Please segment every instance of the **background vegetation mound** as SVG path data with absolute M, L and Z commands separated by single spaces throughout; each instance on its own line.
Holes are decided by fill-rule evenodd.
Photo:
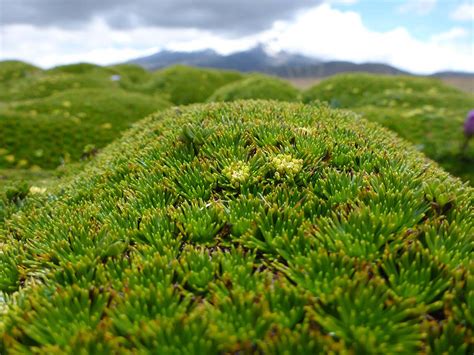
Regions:
M 28 63 L 23 62 L 19 61 L 10 60 L 8 61 L 0 61 L 0 83 L 4 84 L 12 80 L 16 80 L 22 78 L 41 72 L 41 69 Z
M 154 72 L 149 82 L 144 85 L 141 89 L 144 93 L 155 93 L 166 94 L 171 102 L 178 105 L 184 105 L 192 103 L 205 102 L 214 91 L 220 87 L 237 80 L 241 79 L 243 75 L 237 72 L 220 70 L 197 68 L 179 65 L 176 65 Z
M 131 64 L 118 64 L 120 65 L 109 66 L 108 68 L 112 70 L 116 75 L 120 75 L 120 83 L 123 88 L 127 88 L 127 85 L 131 86 L 132 85 L 142 85 L 148 81 L 151 77 L 151 73 L 142 67 L 137 65 Z
M 112 81 L 109 74 L 105 75 L 96 73 L 82 73 L 78 74 L 72 73 L 55 73 L 42 72 L 42 73 L 29 77 L 26 77 L 15 81 L 0 93 L 0 101 L 8 102 L 34 99 L 39 98 L 43 98 L 72 89 L 112 89 L 120 87 L 119 83 Z
M 421 351 L 437 353 L 465 353 L 472 345 L 474 281 L 472 276 L 473 190 L 445 173 L 389 131 L 350 114 L 321 107 L 259 101 L 174 108 L 143 120 L 119 141 L 110 145 L 92 165 L 59 195 L 50 195 L 45 207 L 28 209 L 8 219 L 0 257 L 0 287 L 4 313 L 0 326 L 1 352 L 121 352 L 135 350 L 175 353 L 261 352 L 272 353 L 324 353 L 348 350 L 358 353 L 413 353 Z
M 285 101 L 296 101 L 299 97 L 299 91 L 286 81 L 273 77 L 261 75 L 253 75 L 253 76 L 231 83 L 220 88 L 210 97 L 208 101 L 233 101 L 241 99 L 263 99 Z
M 170 106 L 166 100 L 137 93 L 132 93 L 117 89 L 77 89 L 55 94 L 43 99 L 29 100 L 11 103 L 0 110 L 0 167 L 7 168 L 15 167 L 20 168 L 35 166 L 43 168 L 54 168 L 64 162 L 77 161 L 95 152 L 95 150 L 103 147 L 119 136 L 122 131 L 130 127 L 132 123 L 155 111 Z
M 95 64 L 87 63 L 73 63 L 75 64 L 70 64 L 57 66 L 51 69 L 47 70 L 48 73 L 57 73 L 80 74 L 87 74 L 92 73 L 105 72 L 111 74 L 112 72 L 107 67 L 103 67 Z
M 345 74 L 336 75 L 327 79 L 307 90 L 303 95 L 303 101 L 307 103 L 313 100 L 322 100 L 330 102 L 332 107 L 356 107 L 370 105 L 375 105 L 383 107 L 392 106 L 410 107 L 428 103 L 432 104 L 445 105 L 437 99 L 442 95 L 453 95 L 458 98 L 463 97 L 465 101 L 466 95 L 462 96 L 460 91 L 452 87 L 446 85 L 437 79 L 408 76 L 388 76 L 363 73 L 349 73 Z M 420 97 L 424 102 L 419 102 Z
M 363 115 L 367 119 L 380 123 L 394 131 L 404 138 L 415 144 L 419 150 L 438 162 L 448 171 L 474 184 L 474 143 L 465 154 L 461 156 L 461 147 L 464 141 L 463 124 L 467 112 L 474 107 L 474 96 L 445 85 L 436 79 L 392 76 L 382 76 L 366 74 L 347 74 L 333 77 L 324 81 L 310 89 L 304 95 L 304 101 L 320 100 L 327 101 L 334 107 L 348 108 Z

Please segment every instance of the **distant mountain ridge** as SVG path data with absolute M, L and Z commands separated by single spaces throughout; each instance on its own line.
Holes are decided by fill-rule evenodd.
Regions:
M 131 60 L 129 63 L 137 64 L 149 70 L 154 70 L 177 64 L 220 69 L 236 70 L 243 72 L 261 72 L 290 78 L 307 77 L 325 77 L 344 72 L 367 72 L 377 74 L 408 75 L 412 74 L 384 63 L 366 63 L 358 64 L 347 61 L 322 61 L 318 59 L 298 54 L 282 51 L 270 54 L 262 44 L 251 49 L 226 55 L 222 55 L 211 49 L 189 52 L 184 52 L 164 50 L 152 55 Z M 474 73 L 441 72 L 432 75 L 441 77 L 446 76 L 474 76 Z

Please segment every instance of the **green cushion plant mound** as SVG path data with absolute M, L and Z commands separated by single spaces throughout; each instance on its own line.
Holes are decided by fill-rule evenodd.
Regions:
M 94 154 L 96 150 L 105 146 L 119 136 L 121 132 L 130 127 L 132 123 L 157 110 L 171 106 L 166 100 L 137 93 L 132 93 L 117 89 L 75 89 L 52 95 L 47 98 L 10 103 L 0 111 L 0 168 L 25 168 L 33 166 L 50 169 L 56 167 L 65 162 L 76 161 Z
M 19 61 L 9 60 L 7 61 L 0 61 L 0 83 L 3 84 L 12 80 L 16 80 L 22 78 L 41 72 L 39 68 L 30 64 Z
M 65 174 L 64 169 L 53 171 L 34 169 L 0 169 L 0 236 L 3 230 L 4 221 L 9 218 L 12 214 L 25 207 L 26 204 L 31 202 L 36 198 L 55 188 L 58 183 L 60 177 Z
M 15 91 L 15 87 L 18 81 L 26 81 L 31 80 L 30 78 L 34 77 L 42 73 L 41 69 L 27 63 L 19 61 L 0 61 L 0 106 L 4 100 L 10 98 L 10 91 Z
M 61 65 L 47 70 L 48 73 L 59 73 L 78 74 L 95 73 L 99 72 L 111 74 L 114 73 L 110 69 L 95 64 L 87 63 L 76 63 L 74 64 Z
M 143 83 L 150 79 L 151 73 L 142 67 L 137 65 L 131 64 L 118 64 L 120 65 L 109 66 L 108 68 L 112 70 L 116 74 L 120 75 L 131 83 L 138 84 Z
M 226 353 L 427 353 L 464 353 L 472 349 L 474 279 L 471 272 L 474 228 L 473 190 L 445 172 L 392 133 L 353 114 L 318 106 L 259 101 L 177 107 L 148 117 L 110 146 L 80 175 L 59 194 L 50 194 L 44 207 L 32 206 L 6 220 L 0 256 L 0 305 L 3 315 L 0 325 L 0 353 L 143 353 L 147 352 L 203 354 Z
M 436 161 L 448 171 L 474 184 L 474 145 L 470 146 L 464 157 L 459 154 L 464 140 L 463 125 L 466 113 L 474 107 L 474 96 L 450 87 L 435 79 L 397 76 L 382 76 L 366 74 L 346 74 L 333 77 L 324 81 L 305 92 L 303 96 L 305 102 L 316 100 L 328 101 L 333 107 L 348 108 L 363 115 L 364 118 L 380 123 L 394 131 L 404 138 L 415 144 L 417 148 Z
M 422 104 L 445 105 L 445 103 L 439 101 L 440 95 L 445 95 L 452 96 L 460 100 L 466 100 L 466 96 L 460 91 L 444 84 L 437 79 L 407 76 L 390 76 L 360 73 L 350 73 L 337 75 L 325 80 L 309 89 L 303 94 L 303 101 L 307 103 L 316 100 L 322 100 L 330 102 L 332 107 L 357 107 L 369 105 L 375 105 L 383 107 L 390 106 L 413 107 Z
M 261 75 L 253 75 L 253 76 L 228 84 L 218 89 L 208 100 L 217 102 L 224 101 L 233 101 L 241 99 L 261 99 L 285 101 L 297 101 L 299 94 L 298 90 L 286 81 L 273 77 Z
M 197 68 L 179 65 L 176 65 L 154 72 L 149 82 L 139 89 L 146 93 L 154 93 L 167 94 L 170 101 L 178 105 L 183 105 L 206 101 L 216 89 L 231 82 L 241 79 L 243 75 L 237 72 L 220 70 Z
M 461 108 L 451 109 L 434 109 L 429 106 L 422 107 L 418 109 L 407 110 L 396 108 L 384 108 L 372 106 L 366 106 L 353 110 L 359 112 L 363 117 L 372 121 L 377 122 L 394 131 L 404 138 L 415 144 L 416 148 L 438 162 L 446 170 L 451 173 L 474 185 L 474 144 L 470 143 L 465 156 L 460 154 L 462 144 L 465 138 L 462 130 L 465 114 L 469 105 L 464 105 L 465 110 Z M 474 101 L 471 106 L 474 107 Z
M 117 88 L 121 85 L 117 82 L 113 82 L 110 78 L 111 75 L 103 73 L 87 73 L 83 74 L 65 73 L 44 73 L 46 72 L 32 76 L 17 80 L 7 87 L 7 89 L 0 92 L 0 101 L 9 102 L 13 101 L 28 100 L 46 97 L 69 90 L 76 89 L 112 89 Z

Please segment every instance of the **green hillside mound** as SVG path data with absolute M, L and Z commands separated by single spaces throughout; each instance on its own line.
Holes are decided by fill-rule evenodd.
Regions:
M 311 354 L 320 353 L 466 353 L 472 346 L 474 279 L 471 272 L 474 228 L 473 190 L 454 179 L 389 131 L 349 113 L 316 106 L 260 101 L 252 101 L 173 108 L 141 121 L 119 141 L 109 146 L 98 159 L 59 195 L 51 194 L 45 207 L 29 209 L 8 219 L 0 257 L 0 285 L 3 316 L 0 325 L 0 353 L 112 353 L 143 352 L 204 354 L 227 353 Z
M 464 141 L 463 126 L 464 118 L 468 106 L 464 106 L 466 110 L 460 109 L 438 109 L 428 106 L 410 110 L 401 110 L 398 108 L 385 108 L 370 106 L 366 106 L 353 110 L 360 113 L 366 118 L 372 121 L 378 122 L 396 132 L 404 138 L 415 144 L 416 148 L 435 160 L 445 169 L 451 173 L 474 185 L 474 144 L 471 143 L 464 156 L 460 154 L 461 147 Z
M 34 76 L 21 79 L 16 81 L 5 90 L 0 93 L 0 101 L 10 102 L 12 101 L 27 100 L 47 97 L 54 94 L 73 89 L 95 89 L 99 88 L 106 89 L 113 89 L 119 87 L 119 83 L 115 82 L 110 79 L 111 75 L 102 72 L 98 73 L 93 72 L 84 74 L 64 73 L 43 73 Z
M 150 79 L 151 73 L 140 66 L 132 64 L 122 64 L 118 65 L 107 67 L 117 74 L 122 76 L 121 80 L 125 79 L 131 83 L 140 84 L 144 83 Z
M 47 70 L 48 73 L 52 73 L 57 74 L 57 73 L 78 74 L 86 74 L 102 72 L 103 73 L 107 73 L 111 74 L 112 73 L 108 68 L 100 66 L 95 64 L 87 63 L 73 63 L 75 64 L 70 64 L 57 66 L 51 69 Z
M 94 154 L 97 149 L 101 148 L 119 136 L 122 131 L 130 127 L 132 123 L 157 110 L 170 106 L 168 102 L 158 97 L 152 97 L 136 93 L 131 93 L 116 89 L 75 89 L 52 95 L 46 98 L 12 103 L 0 110 L 0 168 L 25 168 L 33 166 L 38 166 L 42 168 L 54 168 L 65 162 L 76 161 Z
M 37 67 L 27 63 L 19 61 L 9 60 L 11 61 L 0 61 L 0 85 L 12 80 L 16 80 L 22 78 L 41 72 L 41 70 Z
M 11 94 L 10 93 L 11 91 L 15 92 L 15 87 L 18 81 L 27 81 L 31 78 L 41 74 L 42 73 L 41 69 L 27 63 L 19 61 L 0 61 L 0 102 L 10 98 Z
M 167 94 L 171 102 L 178 105 L 182 105 L 206 101 L 213 92 L 222 86 L 242 78 L 242 74 L 237 72 L 220 70 L 196 68 L 178 65 L 169 67 L 165 69 L 154 72 L 151 79 L 141 90 L 146 93 L 154 93 Z
M 304 101 L 320 100 L 327 101 L 334 107 L 348 108 L 362 114 L 365 118 L 380 123 L 396 132 L 404 138 L 415 144 L 419 150 L 438 162 L 450 172 L 474 184 L 474 145 L 471 145 L 465 156 L 460 156 L 460 149 L 464 139 L 463 124 L 467 112 L 474 107 L 474 96 L 457 90 L 446 85 L 435 79 L 406 77 L 380 76 L 365 74 L 346 74 L 327 79 L 304 93 Z
M 460 91 L 444 84 L 440 80 L 429 78 L 420 78 L 408 76 L 388 76 L 360 73 L 350 73 L 337 75 L 325 80 L 309 89 L 303 95 L 303 101 L 307 103 L 313 100 L 322 100 L 330 102 L 333 107 L 357 107 L 369 105 L 375 105 L 384 107 L 389 106 L 409 107 L 427 103 L 434 104 L 443 105 L 443 102 L 438 102 L 441 96 L 450 95 L 457 98 L 464 97 Z
M 215 92 L 208 100 L 212 102 L 229 101 L 233 101 L 241 99 L 263 99 L 285 101 L 296 101 L 299 96 L 299 91 L 286 81 L 277 78 L 261 75 L 255 75 L 250 77 L 231 83 L 222 87 Z

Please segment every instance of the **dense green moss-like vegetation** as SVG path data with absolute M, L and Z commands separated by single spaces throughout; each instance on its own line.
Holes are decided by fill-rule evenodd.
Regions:
M 178 105 L 182 105 L 206 101 L 214 92 L 218 88 L 234 81 L 241 79 L 243 75 L 237 72 L 198 68 L 178 65 L 154 72 L 151 79 L 143 87 L 137 89 L 147 93 L 154 93 L 167 94 L 170 101 Z
M 59 194 L 50 194 L 44 208 L 32 206 L 6 220 L 0 256 L 0 304 L 3 314 L 0 324 L 0 352 L 95 353 L 147 352 L 205 354 L 234 352 L 251 353 L 444 353 L 461 354 L 472 350 L 474 283 L 471 260 L 474 230 L 473 190 L 454 179 L 389 131 L 349 113 L 316 106 L 258 101 L 173 108 L 141 121 L 119 141 L 108 147 L 85 172 Z
M 100 66 L 95 64 L 87 63 L 75 63 L 71 64 L 56 66 L 46 71 L 49 73 L 58 73 L 81 74 L 92 73 L 103 72 L 109 72 L 109 70 L 105 67 Z
M 12 80 L 16 80 L 22 78 L 39 73 L 42 70 L 37 67 L 30 64 L 24 62 L 11 60 L 12 61 L 0 61 L 0 83 L 3 84 Z
M 125 84 L 126 85 L 138 85 L 146 83 L 151 77 L 151 73 L 143 68 L 137 65 L 129 64 L 119 64 L 121 65 L 116 65 L 108 67 L 116 74 L 120 75 L 120 83 L 123 88 Z
M 55 171 L 36 169 L 0 169 L 0 235 L 2 235 L 4 222 L 7 219 L 13 214 L 25 207 L 25 205 L 32 202 L 36 197 L 40 197 L 48 192 L 52 191 L 57 188 L 57 185 L 61 178 L 71 170 L 72 165 L 65 168 L 59 169 Z
M 119 84 L 110 80 L 110 75 L 105 76 L 94 73 L 78 74 L 57 72 L 59 73 L 43 73 L 33 76 L 20 79 L 16 81 L 5 90 L 0 93 L 0 101 L 8 102 L 22 100 L 28 100 L 38 98 L 44 98 L 54 94 L 73 89 L 111 89 L 118 88 Z
M 151 73 L 138 66 L 129 64 L 124 64 L 106 67 L 85 63 L 75 64 L 60 66 L 44 71 L 23 62 L 9 61 L 0 62 L 0 100 L 5 102 L 47 97 L 53 94 L 62 92 L 66 90 L 82 88 L 99 88 L 108 89 L 121 88 L 130 91 L 143 91 L 142 86 L 151 79 Z
M 261 75 L 253 75 L 253 76 L 234 82 L 217 89 L 207 101 L 233 101 L 243 99 L 263 99 L 285 101 L 297 101 L 299 98 L 299 91 L 286 81 L 277 78 Z
M 47 98 L 10 103 L 0 110 L 0 167 L 12 167 L 25 168 L 33 166 L 38 166 L 42 168 L 54 168 L 62 163 L 86 158 L 119 136 L 122 131 L 130 127 L 133 122 L 159 109 L 171 106 L 166 100 L 137 93 L 132 93 L 117 89 L 75 89 L 48 96 Z
M 457 98 L 466 101 L 466 95 L 460 95 L 460 91 L 444 84 L 439 80 L 430 78 L 426 78 L 407 76 L 389 76 L 360 73 L 352 73 L 336 75 L 327 79 L 307 90 L 304 94 L 304 102 L 309 102 L 315 99 L 329 101 L 331 106 L 348 107 L 356 107 L 370 105 L 375 105 L 383 107 L 390 106 L 392 107 L 397 106 L 405 107 L 418 106 L 422 104 L 453 105 L 457 102 L 444 103 L 437 100 L 443 95 L 453 95 Z
M 366 74 L 345 74 L 330 78 L 310 89 L 304 94 L 304 101 L 320 100 L 327 101 L 334 107 L 348 108 L 361 114 L 366 118 L 384 125 L 416 145 L 418 149 L 441 164 L 445 169 L 467 181 L 474 183 L 474 145 L 471 146 L 463 157 L 460 153 L 461 147 L 464 140 L 463 129 L 463 123 L 467 112 L 474 107 L 474 96 L 445 85 L 436 79 L 390 76 L 382 76 Z

